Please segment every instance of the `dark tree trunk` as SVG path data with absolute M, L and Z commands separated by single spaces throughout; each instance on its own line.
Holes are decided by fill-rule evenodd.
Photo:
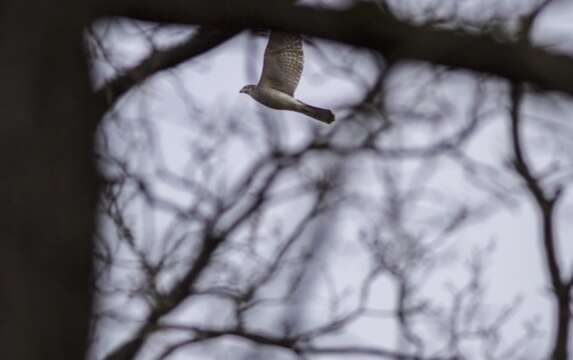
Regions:
M 86 350 L 89 314 L 91 308 L 90 283 L 92 235 L 98 184 L 92 158 L 94 126 L 86 63 L 82 51 L 82 29 L 89 19 L 87 1 L 65 0 L 56 2 L 42 1 L 4 0 L 0 6 L 0 277 L 0 358 L 5 359 L 82 359 Z

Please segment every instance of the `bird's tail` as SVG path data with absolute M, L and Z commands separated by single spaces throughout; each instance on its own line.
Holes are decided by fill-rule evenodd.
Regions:
M 301 107 L 302 113 L 324 123 L 328 124 L 332 123 L 335 119 L 334 113 L 330 110 L 316 107 L 303 103 L 304 106 Z

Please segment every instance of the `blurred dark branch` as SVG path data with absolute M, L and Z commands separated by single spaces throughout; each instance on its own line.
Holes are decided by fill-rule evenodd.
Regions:
M 573 277 L 563 275 L 558 259 L 557 240 L 555 232 L 555 209 L 563 190 L 559 185 L 550 195 L 543 186 L 542 181 L 535 173 L 527 159 L 521 132 L 523 125 L 520 110 L 524 95 L 524 87 L 522 83 L 511 83 L 510 98 L 511 142 L 514 155 L 513 164 L 516 171 L 523 180 L 530 194 L 534 199 L 542 224 L 542 239 L 545 259 L 556 304 L 557 313 L 555 341 L 551 354 L 551 359 L 558 360 L 564 360 L 569 359 L 569 334 L 572 317 L 571 300 L 571 289 L 573 285 Z M 530 34 L 535 23 L 542 11 L 552 0 L 545 0 L 527 16 L 523 20 L 519 41 L 526 45 L 530 44 Z
M 520 30 L 522 39 L 524 40 L 528 40 L 531 33 L 538 19 L 541 14 L 554 0 L 543 0 L 528 13 L 521 18 L 521 26 Z
M 193 333 L 195 336 L 215 338 L 213 337 L 233 336 L 245 339 L 264 345 L 268 345 L 289 348 L 295 344 L 296 340 L 297 339 L 285 337 L 278 337 L 273 335 L 261 333 L 249 332 L 242 329 L 234 328 L 211 329 L 192 326 L 169 324 L 165 324 L 160 327 L 167 330 L 179 330 Z
M 556 335 L 551 358 L 555 360 L 564 360 L 569 359 L 568 354 L 569 329 L 572 315 L 570 306 L 572 281 L 569 277 L 564 279 L 558 258 L 558 252 L 556 248 L 555 219 L 555 209 L 563 189 L 559 188 L 549 195 L 534 173 L 526 158 L 521 135 L 522 126 L 520 108 L 523 98 L 523 86 L 519 84 L 513 84 L 511 90 L 511 107 L 510 111 L 511 121 L 511 137 L 514 156 L 513 164 L 517 173 L 523 180 L 536 205 L 542 224 L 542 240 L 545 258 L 553 291 L 557 304 Z
M 119 98 L 135 86 L 139 85 L 151 76 L 159 72 L 173 67 L 193 58 L 203 54 L 222 44 L 237 34 L 237 30 L 225 30 L 202 27 L 185 41 L 169 48 L 152 52 L 148 57 L 144 59 L 137 65 L 115 78 L 104 84 L 102 88 L 97 91 L 96 95 L 107 104 L 106 109 L 112 108 Z
M 193 263 L 184 275 L 165 293 L 160 295 L 156 301 L 155 305 L 150 311 L 147 317 L 131 339 L 120 345 L 106 356 L 106 360 L 125 360 L 135 358 L 145 343 L 149 335 L 157 331 L 159 321 L 166 315 L 177 308 L 191 295 L 197 281 L 209 266 L 215 253 L 235 229 L 245 222 L 253 213 L 263 205 L 267 193 L 276 179 L 285 166 L 277 166 L 269 174 L 264 177 L 262 185 L 258 190 L 250 204 L 243 209 L 236 212 L 230 221 L 226 219 L 225 213 L 218 213 L 214 215 L 212 220 L 206 220 L 205 230 L 199 247 L 196 251 L 197 255 Z M 228 211 L 234 210 L 231 207 Z
M 366 356 L 375 357 L 383 359 L 402 360 L 455 360 L 455 357 L 427 357 L 412 355 L 402 354 L 389 350 L 379 348 L 364 346 L 306 346 L 298 348 L 300 352 L 307 354 L 336 356 L 340 357 L 355 356 Z
M 398 19 L 370 2 L 359 2 L 346 9 L 330 9 L 287 4 L 282 2 L 213 0 L 208 2 L 196 0 L 188 1 L 168 0 L 160 2 L 152 1 L 120 0 L 104 4 L 100 12 L 101 16 L 122 16 L 152 22 L 208 25 L 221 27 L 250 28 L 268 28 L 311 35 L 380 51 L 388 59 L 419 60 L 449 67 L 466 69 L 498 76 L 512 81 L 532 83 L 543 89 L 559 91 L 573 95 L 573 79 L 566 74 L 573 74 L 573 58 L 532 46 L 521 41 L 499 41 L 492 34 L 484 33 L 478 34 L 455 30 L 442 29 L 424 25 L 414 25 Z
M 189 345 L 194 343 L 198 340 L 211 339 L 223 337 L 234 337 L 244 339 L 259 345 L 271 346 L 281 348 L 300 354 L 326 354 L 343 356 L 346 355 L 363 355 L 374 356 L 381 358 L 399 360 L 444 360 L 449 358 L 443 357 L 420 357 L 382 348 L 366 347 L 359 346 L 355 347 L 350 346 L 346 347 L 342 346 L 338 347 L 315 346 L 300 344 L 300 340 L 296 337 L 279 337 L 269 334 L 258 332 L 251 332 L 238 328 L 233 328 L 211 329 L 191 326 L 172 324 L 165 324 L 160 327 L 167 330 L 179 330 L 193 334 L 193 340 L 185 340 L 173 347 Z M 168 351 L 172 352 L 171 347 Z

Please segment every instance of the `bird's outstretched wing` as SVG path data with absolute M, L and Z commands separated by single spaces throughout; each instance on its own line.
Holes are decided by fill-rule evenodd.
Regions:
M 265 51 L 263 68 L 261 77 L 259 82 L 259 86 L 272 88 L 283 92 L 293 96 L 300 79 L 303 69 L 304 58 L 302 38 L 298 35 L 272 31 Z

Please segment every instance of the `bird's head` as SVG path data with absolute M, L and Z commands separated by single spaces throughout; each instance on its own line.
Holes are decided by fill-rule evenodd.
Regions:
M 240 93 L 244 93 L 250 95 L 251 95 L 255 92 L 256 88 L 256 85 L 254 85 L 250 84 L 252 85 L 247 85 L 243 87 L 240 91 Z

